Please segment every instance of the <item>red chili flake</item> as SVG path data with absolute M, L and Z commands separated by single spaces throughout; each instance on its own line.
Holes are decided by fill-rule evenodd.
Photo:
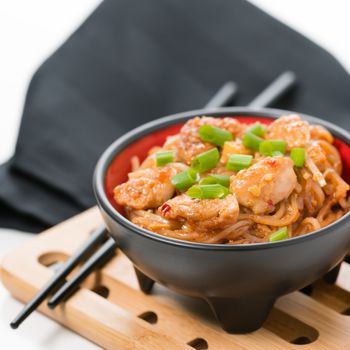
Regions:
M 268 207 L 269 207 L 271 210 L 273 206 L 273 202 L 270 198 L 267 202 Z
M 167 212 L 171 210 L 171 206 L 169 204 L 165 203 L 164 203 L 161 208 L 161 212 L 165 215 Z
M 267 163 L 272 167 L 273 167 L 277 166 L 277 160 L 273 158 L 269 159 L 268 158 Z

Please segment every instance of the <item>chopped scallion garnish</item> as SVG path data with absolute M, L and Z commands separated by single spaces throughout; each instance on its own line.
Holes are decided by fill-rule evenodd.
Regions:
M 257 151 L 259 150 L 259 146 L 260 144 L 263 140 L 262 138 L 248 131 L 244 134 L 242 142 L 244 146 Z
M 219 184 L 209 184 L 207 185 L 195 185 L 191 187 L 190 187 L 186 193 L 189 197 L 193 198 L 204 199 L 209 199 L 224 198 L 227 194 L 228 196 L 229 192 L 228 188 Z
M 173 176 L 171 180 L 172 184 L 176 187 L 175 188 L 181 191 L 187 190 L 188 188 L 198 181 L 199 177 L 199 175 L 192 169 L 190 168 L 186 170 Z
M 279 151 L 273 151 L 271 154 L 272 157 L 284 156 L 282 155 L 284 154 Z
M 228 161 L 226 165 L 226 169 L 236 171 L 241 170 L 247 168 L 251 165 L 253 159 L 253 155 L 234 154 L 230 156 Z
M 279 229 L 271 234 L 270 233 L 269 240 L 271 242 L 283 240 L 287 238 L 288 238 L 288 229 L 287 227 L 283 227 Z
M 227 141 L 229 141 L 233 139 L 232 134 L 228 131 L 224 129 L 205 124 L 206 125 L 202 125 L 199 129 L 199 133 L 200 137 L 203 141 L 206 141 L 218 146 L 223 146 L 223 144 Z
M 265 140 L 260 143 L 259 148 L 259 153 L 266 156 L 272 156 L 274 151 L 275 152 L 279 152 L 283 154 L 285 154 L 287 145 L 286 141 L 282 140 Z
M 304 148 L 292 148 L 291 151 L 291 155 L 290 153 L 291 158 L 293 161 L 295 166 L 298 167 L 303 167 L 304 165 L 306 152 Z
M 230 183 L 230 176 L 226 175 L 224 175 L 212 174 L 200 180 L 199 184 L 201 185 L 208 184 L 219 184 L 226 187 L 229 187 Z
M 213 148 L 196 156 L 193 160 L 191 166 L 192 169 L 197 172 L 202 173 L 207 171 L 215 167 L 218 162 L 220 158 L 220 154 L 217 148 Z
M 258 122 L 257 122 L 252 125 L 253 126 L 248 127 L 246 131 L 251 133 L 257 136 L 263 136 L 265 134 L 266 130 L 267 127 L 264 125 Z
M 174 158 L 173 151 L 160 151 L 155 154 L 156 162 L 157 166 L 163 166 L 174 161 Z

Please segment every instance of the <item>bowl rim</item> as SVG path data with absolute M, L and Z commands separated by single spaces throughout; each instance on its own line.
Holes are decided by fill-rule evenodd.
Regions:
M 300 243 L 300 242 L 313 239 L 328 234 L 349 219 L 350 211 L 334 222 L 318 230 L 299 236 L 280 241 L 249 244 L 229 244 L 205 243 L 186 241 L 168 237 L 142 228 L 131 222 L 114 208 L 110 202 L 105 192 L 105 178 L 106 172 L 111 162 L 116 156 L 119 153 L 129 145 L 138 139 L 152 132 L 174 124 L 180 123 L 192 118 L 205 115 L 216 117 L 230 116 L 235 117 L 260 117 L 270 119 L 275 119 L 283 115 L 290 114 L 298 114 L 301 118 L 306 120 L 313 124 L 321 125 L 328 129 L 332 135 L 346 143 L 350 148 L 350 134 L 344 129 L 330 122 L 302 113 L 286 110 L 267 108 L 231 107 L 223 107 L 212 109 L 201 109 L 188 111 L 174 114 L 153 120 L 131 130 L 117 139 L 103 152 L 98 161 L 93 176 L 93 190 L 99 207 L 122 226 L 134 234 L 141 235 L 146 238 L 171 245 L 180 246 L 184 248 L 211 250 L 238 251 L 268 249 Z

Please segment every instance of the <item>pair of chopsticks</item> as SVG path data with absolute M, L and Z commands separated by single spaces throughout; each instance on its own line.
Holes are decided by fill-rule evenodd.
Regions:
M 253 108 L 262 108 L 270 106 L 277 102 L 279 100 L 295 87 L 297 81 L 295 73 L 290 71 L 286 71 L 281 74 L 273 81 L 257 96 L 246 106 Z M 224 84 L 205 106 L 206 109 L 217 108 L 231 105 L 238 94 L 238 86 L 233 82 L 228 82 Z
M 47 297 L 52 296 L 48 301 L 49 308 L 54 309 L 59 303 L 68 299 L 79 287 L 88 275 L 108 262 L 115 254 L 117 244 L 113 238 L 108 238 L 108 233 L 103 225 L 93 232 L 89 238 L 61 267 L 54 275 L 33 298 L 24 307 L 14 320 L 9 325 L 15 330 Z M 248 104 L 249 107 L 258 108 L 268 107 L 277 101 L 294 87 L 296 82 L 296 77 L 294 73 L 288 71 L 283 73 L 279 76 L 256 97 Z M 204 107 L 208 109 L 222 107 L 233 103 L 238 93 L 238 86 L 233 82 L 226 82 Z M 66 281 L 66 277 L 71 273 L 74 268 L 85 261 L 81 268 L 70 280 Z
M 63 298 L 67 298 L 78 288 L 80 284 L 91 272 L 105 263 L 114 253 L 117 246 L 115 242 L 112 238 L 108 238 L 107 231 L 103 225 L 94 231 L 89 238 L 63 265 L 35 296 L 24 307 L 16 317 L 9 325 L 15 330 L 46 298 L 54 293 L 53 297 L 49 300 L 48 304 L 50 308 L 54 308 Z M 88 259 L 76 275 L 66 283 L 66 278 L 72 271 L 76 267 L 87 258 Z

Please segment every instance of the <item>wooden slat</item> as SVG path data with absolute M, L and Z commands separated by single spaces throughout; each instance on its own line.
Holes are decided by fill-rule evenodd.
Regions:
M 350 292 L 342 288 L 335 284 L 328 284 L 322 280 L 315 282 L 313 287 L 313 291 L 311 295 L 313 299 L 329 307 L 339 313 L 342 313 L 350 308 Z
M 345 289 L 350 286 L 350 266 L 342 267 L 338 281 L 339 286 L 328 285 L 321 281 L 316 283 L 311 297 L 297 292 L 279 299 L 263 328 L 253 333 L 245 335 L 231 335 L 224 332 L 218 325 L 204 302 L 178 295 L 157 284 L 152 295 L 145 295 L 139 290 L 131 262 L 118 250 L 117 256 L 100 271 L 90 276 L 81 289 L 63 305 L 52 311 L 43 304 L 38 310 L 69 328 L 107 349 L 140 349 L 144 350 L 173 349 L 193 349 L 188 344 L 195 339 L 202 338 L 207 342 L 209 349 L 223 350 L 230 349 L 246 350 L 345 349 L 350 348 L 350 321 L 347 316 L 341 315 L 342 311 L 350 306 L 350 293 Z M 59 225 L 43 233 L 8 255 L 1 266 L 1 279 L 13 296 L 24 302 L 28 301 L 52 275 L 52 271 L 45 266 L 57 260 L 63 260 L 70 256 L 88 236 L 90 232 L 102 222 L 99 212 L 95 207 L 86 212 Z M 89 289 L 96 287 L 96 281 L 110 291 L 106 299 Z M 151 324 L 139 317 L 146 312 L 154 312 L 157 316 L 157 323 Z M 306 345 L 298 345 L 290 343 L 297 339 L 309 339 L 314 342 Z

